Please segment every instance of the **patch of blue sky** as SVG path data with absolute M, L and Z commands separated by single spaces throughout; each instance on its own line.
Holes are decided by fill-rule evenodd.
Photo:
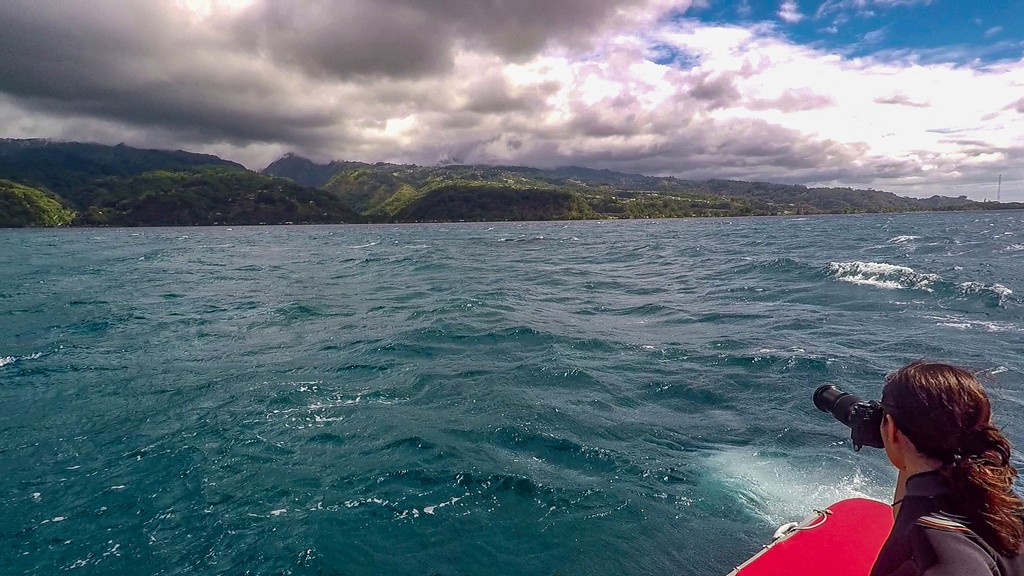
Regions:
M 657 64 L 685 69 L 689 69 L 699 64 L 699 59 L 676 46 L 660 43 L 650 46 L 648 49 L 649 55 L 647 59 Z
M 692 8 L 685 16 L 705 23 L 748 26 L 754 23 L 771 22 L 779 33 L 796 43 L 833 51 L 852 57 L 878 55 L 909 54 L 923 62 L 945 61 L 956 64 L 973 64 L 1022 59 L 1024 53 L 1024 0 L 746 0 L 740 1 L 710 0 L 705 6 Z

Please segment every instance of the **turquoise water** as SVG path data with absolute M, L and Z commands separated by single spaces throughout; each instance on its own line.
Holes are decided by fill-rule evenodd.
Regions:
M 106 574 L 724 574 L 761 547 L 777 525 L 849 495 L 888 498 L 894 476 L 880 450 L 852 453 L 842 427 L 810 406 L 811 391 L 827 381 L 875 398 L 884 373 L 920 356 L 948 359 L 988 372 L 998 420 L 1018 446 L 1024 442 L 1024 212 L 796 218 L 448 225 L 36 230 L 0 232 L 0 573 L 9 574 L 101 573 Z

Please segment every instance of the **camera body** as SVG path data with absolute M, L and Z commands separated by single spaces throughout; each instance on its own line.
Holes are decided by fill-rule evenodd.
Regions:
M 832 414 L 834 418 L 851 429 L 851 437 L 855 451 L 859 451 L 862 446 L 868 446 L 878 448 L 884 448 L 880 431 L 883 414 L 881 404 L 876 401 L 865 401 L 855 395 L 843 391 L 833 385 L 823 385 L 816 390 L 813 397 L 814 404 L 821 411 Z

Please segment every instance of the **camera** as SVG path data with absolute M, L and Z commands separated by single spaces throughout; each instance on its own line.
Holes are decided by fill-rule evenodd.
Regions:
M 862 446 L 868 446 L 878 448 L 883 448 L 883 444 L 880 429 L 883 416 L 881 404 L 876 401 L 865 401 L 855 395 L 844 391 L 833 385 L 822 385 L 814 392 L 813 399 L 814 405 L 821 411 L 832 414 L 834 418 L 851 429 L 851 437 L 855 451 L 859 451 Z

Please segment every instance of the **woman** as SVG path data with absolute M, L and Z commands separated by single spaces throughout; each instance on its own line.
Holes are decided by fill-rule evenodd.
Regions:
M 916 361 L 888 376 L 883 390 L 881 434 L 888 459 L 899 471 L 893 504 L 895 524 L 874 565 L 871 576 L 938 575 L 1024 576 L 1024 523 L 1024 503 L 1012 489 L 1017 472 L 1010 462 L 1010 443 L 991 422 L 990 403 L 980 383 L 969 371 L 945 364 Z

